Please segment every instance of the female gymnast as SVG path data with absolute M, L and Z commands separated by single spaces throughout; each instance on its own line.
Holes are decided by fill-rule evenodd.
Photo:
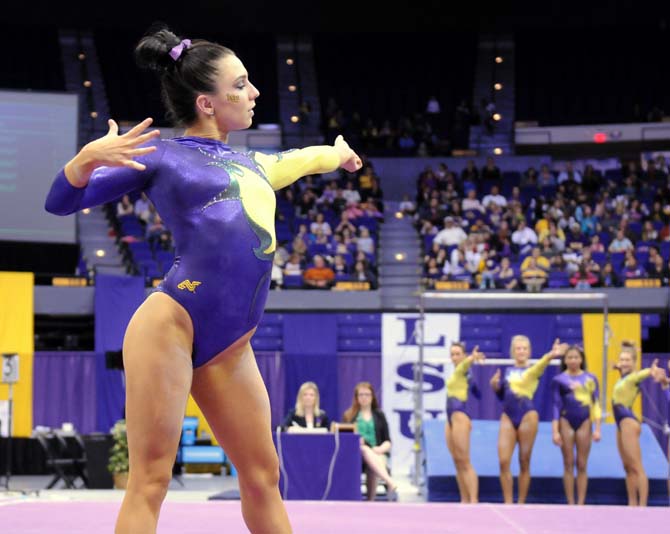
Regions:
M 593 374 L 586 371 L 585 356 L 581 348 L 574 345 L 567 350 L 561 361 L 561 373 L 552 379 L 553 401 L 553 417 L 552 426 L 554 443 L 561 447 L 564 463 L 563 483 L 568 504 L 575 504 L 574 450 L 576 445 L 577 459 L 577 504 L 584 505 L 585 501 L 588 481 L 586 468 L 592 440 L 599 441 L 601 436 L 601 420 L 602 412 L 599 400 L 599 388 L 597 379 Z M 591 428 L 595 423 L 595 431 Z
M 391 501 L 397 500 L 397 485 L 390 475 L 386 466 L 387 457 L 391 448 L 391 443 L 387 420 L 383 411 L 380 410 L 373 386 L 368 382 L 360 382 L 355 386 L 352 404 L 343 415 L 343 421 L 356 424 L 356 428 L 361 437 L 361 452 L 366 474 L 367 500 L 374 500 L 376 495 L 377 477 L 381 478 L 387 483 L 387 498 Z
M 445 426 L 445 434 L 447 445 L 456 467 L 456 478 L 462 503 L 478 503 L 478 477 L 470 461 L 470 436 L 472 428 L 471 419 L 466 408 L 469 390 L 475 387 L 471 382 L 470 367 L 475 362 L 482 361 L 485 357 L 476 346 L 470 355 L 466 356 L 464 342 L 455 342 L 451 344 L 450 353 L 455 369 L 447 381 L 447 422 Z M 479 397 L 479 392 L 473 390 L 474 395 Z
M 613 412 L 617 426 L 617 444 L 626 475 L 626 487 L 629 506 L 646 506 L 648 498 L 648 480 L 642 462 L 639 440 L 641 429 L 641 424 L 631 409 L 640 389 L 640 383 L 647 378 L 658 373 L 657 359 L 652 364 L 650 368 L 634 371 L 637 358 L 637 350 L 634 343 L 630 341 L 622 341 L 618 363 L 614 367 L 620 372 L 621 376 L 614 386 L 612 396 Z
M 160 140 L 158 131 L 146 132 L 152 121 L 149 117 L 122 136 L 111 119 L 107 135 L 84 146 L 56 177 L 46 201 L 46 210 L 61 216 L 118 198 L 127 193 L 145 191 L 173 233 L 177 249 L 175 262 L 156 292 L 151 294 L 133 315 L 124 336 L 123 355 L 126 377 L 126 411 L 131 470 L 128 485 L 116 526 L 116 533 L 155 532 L 159 511 L 170 481 L 188 395 L 192 393 L 217 438 L 238 470 L 243 517 L 250 532 L 286 533 L 292 531 L 278 488 L 278 460 L 272 441 L 269 401 L 250 343 L 263 312 L 268 291 L 275 246 L 275 191 L 308 174 L 329 172 L 341 167 L 352 173 L 361 167 L 360 159 L 340 136 L 333 146 L 318 146 L 271 155 L 235 152 L 226 144 L 229 132 L 250 127 L 258 94 L 242 62 L 230 49 L 209 41 L 181 39 L 165 28 L 144 35 L 134 52 L 139 64 L 160 74 L 163 100 L 171 120 L 186 128 L 184 137 Z
M 551 351 L 544 355 L 538 362 L 531 366 L 527 364 L 531 351 L 530 341 L 526 336 L 516 335 L 511 339 L 510 354 L 515 363 L 513 367 L 508 367 L 502 380 L 499 368 L 490 381 L 491 386 L 503 403 L 503 412 L 501 416 L 498 443 L 498 450 L 500 469 L 500 478 L 505 504 L 513 504 L 513 479 L 510 468 L 512 454 L 517 443 L 519 444 L 519 457 L 520 471 L 518 479 L 518 503 L 525 503 L 530 485 L 530 462 L 533 447 L 538 428 L 539 415 L 532 401 L 540 378 L 552 359 L 560 357 L 566 352 L 568 345 L 555 340 Z

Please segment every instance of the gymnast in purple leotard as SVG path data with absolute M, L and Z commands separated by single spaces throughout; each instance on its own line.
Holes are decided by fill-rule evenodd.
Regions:
M 586 371 L 585 355 L 580 347 L 572 345 L 563 356 L 561 363 L 562 372 L 552 379 L 553 403 L 553 442 L 561 448 L 564 461 L 564 488 L 568 504 L 575 504 L 575 482 L 574 469 L 577 464 L 577 504 L 584 505 L 588 481 L 587 476 L 587 463 L 592 441 L 600 441 L 601 411 L 599 396 L 598 379 L 591 373 Z M 575 463 L 575 447 L 578 460 Z M 594 423 L 596 430 L 591 430 Z
M 159 511 L 170 482 L 188 396 L 190 392 L 238 472 L 243 517 L 250 532 L 288 533 L 291 529 L 278 489 L 278 461 L 272 440 L 268 397 L 249 342 L 261 317 L 267 294 L 276 242 L 274 229 L 275 191 L 308 174 L 328 172 L 341 167 L 352 173 L 361 167 L 360 159 L 340 136 L 333 146 L 310 147 L 271 155 L 235 152 L 227 143 L 228 133 L 250 127 L 258 93 L 240 59 L 229 49 L 209 41 L 181 39 L 164 27 L 147 34 L 135 48 L 138 63 L 159 73 L 163 99 L 173 123 L 185 127 L 184 137 L 159 140 L 157 131 L 147 133 L 151 118 L 121 136 L 113 120 L 107 135 L 86 145 L 57 175 L 46 202 L 46 210 L 63 216 L 132 192 L 145 191 L 174 235 L 177 258 L 157 291 L 153 292 L 135 313 L 125 333 L 123 351 L 126 380 L 126 410 L 131 471 L 128 485 L 116 526 L 116 533 L 155 532 Z

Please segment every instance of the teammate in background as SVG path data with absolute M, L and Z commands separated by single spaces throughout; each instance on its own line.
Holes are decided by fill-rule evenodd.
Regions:
M 505 504 L 513 504 L 513 479 L 510 467 L 512 455 L 517 443 L 519 444 L 519 457 L 520 471 L 518 479 L 518 503 L 525 503 L 530 485 L 530 460 L 538 428 L 539 416 L 533 402 L 534 395 L 538 386 L 539 380 L 552 359 L 561 357 L 567 350 L 568 346 L 556 339 L 551 350 L 532 366 L 527 365 L 531 354 L 530 340 L 526 336 L 517 335 L 512 338 L 509 355 L 514 359 L 514 366 L 507 368 L 502 379 L 500 369 L 496 371 L 490 382 L 492 388 L 503 402 L 503 412 L 501 416 L 498 443 L 498 451 L 500 467 L 500 478 Z
M 479 392 L 471 381 L 470 367 L 473 363 L 484 360 L 485 355 L 478 350 L 478 346 L 475 347 L 470 355 L 466 355 L 465 346 L 463 342 L 455 342 L 451 344 L 450 353 L 455 369 L 447 381 L 447 422 L 445 426 L 445 434 L 447 445 L 455 465 L 457 482 L 462 503 L 478 503 L 478 478 L 470 460 L 470 436 L 472 428 L 471 418 L 467 411 L 466 405 L 470 389 L 476 397 L 480 398 Z
M 577 504 L 581 505 L 585 504 L 588 481 L 586 468 L 592 440 L 599 441 L 601 437 L 601 422 L 602 412 L 599 400 L 599 387 L 597 378 L 586 370 L 585 355 L 580 347 L 573 345 L 567 351 L 561 361 L 561 373 L 552 379 L 553 403 L 553 419 L 552 424 L 553 442 L 561 447 L 564 463 L 563 483 L 568 504 L 575 504 L 575 478 L 574 474 L 575 462 L 575 446 L 577 455 Z

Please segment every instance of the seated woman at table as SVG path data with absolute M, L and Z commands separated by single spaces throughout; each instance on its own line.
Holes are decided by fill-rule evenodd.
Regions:
M 376 495 L 377 477 L 381 478 L 387 483 L 387 498 L 391 501 L 397 501 L 397 485 L 390 475 L 387 468 L 387 459 L 391 446 L 388 424 L 384 413 L 380 410 L 374 390 L 371 384 L 367 382 L 361 382 L 356 385 L 351 406 L 344 414 L 343 418 L 344 422 L 355 424 L 358 433 L 361 437 L 361 452 L 366 473 L 367 500 L 374 500 Z
M 286 431 L 293 427 L 314 428 L 323 428 L 328 429 L 330 424 L 329 419 L 325 411 L 319 408 L 319 399 L 320 401 L 318 386 L 312 381 L 303 383 L 299 389 L 296 400 L 295 408 L 289 411 L 282 426 Z

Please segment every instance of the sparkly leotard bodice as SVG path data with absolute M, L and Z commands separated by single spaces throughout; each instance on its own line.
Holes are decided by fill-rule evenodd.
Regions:
M 63 170 L 57 175 L 46 202 L 46 210 L 59 215 L 66 215 L 84 208 L 111 201 L 133 191 L 145 191 L 173 235 L 176 251 L 175 262 L 157 290 L 170 295 L 190 313 L 194 329 L 193 365 L 201 366 L 259 323 L 269 287 L 273 256 L 276 246 L 274 223 L 276 201 L 274 191 L 305 175 L 333 171 L 339 166 L 339 156 L 332 146 L 313 147 L 271 155 L 256 152 L 244 153 L 233 151 L 221 141 L 195 137 L 181 137 L 151 142 L 158 150 L 136 159 L 147 166 L 145 172 L 123 167 L 101 167 L 94 171 L 86 187 L 76 188 L 68 182 Z

